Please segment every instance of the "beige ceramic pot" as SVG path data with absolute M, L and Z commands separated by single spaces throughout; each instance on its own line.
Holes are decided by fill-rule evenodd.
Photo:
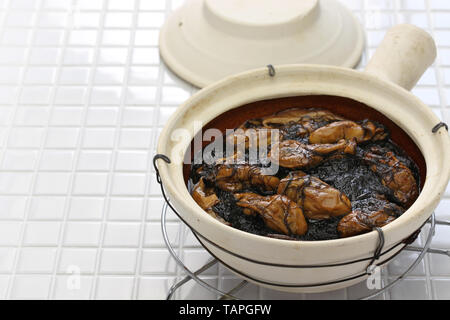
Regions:
M 390 30 L 364 72 L 344 68 L 316 65 L 275 65 L 275 76 L 270 76 L 267 67 L 229 77 L 203 89 L 194 95 L 179 108 L 166 124 L 159 138 L 157 153 L 168 156 L 172 162 L 157 161 L 161 180 L 170 202 L 185 223 L 192 228 L 205 248 L 232 270 L 251 281 L 274 289 L 297 292 L 318 292 L 341 288 L 363 280 L 367 277 L 366 269 L 380 244 L 379 234 L 374 231 L 361 235 L 343 239 L 320 241 L 292 241 L 269 238 L 247 233 L 222 224 L 204 212 L 190 196 L 183 175 L 183 159 L 193 136 L 200 129 L 196 121 L 207 123 L 228 111 L 252 102 L 276 98 L 319 95 L 346 97 L 369 106 L 393 122 L 407 134 L 423 156 L 426 173 L 420 195 L 414 204 L 399 218 L 382 228 L 384 236 L 383 253 L 375 263 L 384 264 L 403 247 L 403 242 L 422 226 L 430 216 L 440 200 L 449 180 L 450 172 L 450 138 L 444 126 L 431 132 L 440 121 L 431 110 L 409 91 L 435 58 L 436 48 L 430 36 L 422 30 L 410 25 L 400 25 Z M 192 134 L 176 135 L 178 128 L 186 129 Z M 359 110 L 355 108 L 354 113 L 358 114 Z

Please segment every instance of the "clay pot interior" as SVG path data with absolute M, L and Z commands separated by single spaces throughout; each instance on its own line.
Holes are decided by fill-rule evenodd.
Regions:
M 426 166 L 424 158 L 420 150 L 413 141 L 403 130 L 387 117 L 381 113 L 365 104 L 349 98 L 325 95 L 310 95 L 306 96 L 287 97 L 253 102 L 227 111 L 214 119 L 204 126 L 201 135 L 206 130 L 210 128 L 217 128 L 224 134 L 226 129 L 232 129 L 237 127 L 245 121 L 250 119 L 263 117 L 286 109 L 295 108 L 319 108 L 326 109 L 345 118 L 356 121 L 366 119 L 374 120 L 386 126 L 390 133 L 391 140 L 401 147 L 407 154 L 418 166 L 420 178 L 420 187 L 422 188 L 424 184 L 426 175 Z M 190 164 L 183 164 L 183 174 L 186 186 L 188 186 L 190 171 Z M 192 141 L 188 151 L 192 160 L 194 155 Z M 203 147 L 212 142 L 204 141 Z

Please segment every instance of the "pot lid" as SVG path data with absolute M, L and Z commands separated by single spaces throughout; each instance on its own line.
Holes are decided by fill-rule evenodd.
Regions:
M 335 0 L 188 0 L 184 5 L 171 14 L 161 29 L 160 40 L 160 53 L 165 62 L 178 76 L 199 87 L 203 87 L 224 77 L 247 70 L 268 65 L 308 63 L 309 64 L 324 64 L 348 67 L 354 67 L 360 59 L 364 45 L 364 35 L 360 23 L 347 8 Z

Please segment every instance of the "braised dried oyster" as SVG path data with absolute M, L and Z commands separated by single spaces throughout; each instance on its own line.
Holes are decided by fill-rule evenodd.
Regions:
M 307 224 L 301 208 L 293 201 L 282 195 L 263 196 L 253 193 L 244 193 L 240 194 L 236 194 L 237 205 L 244 208 L 243 212 L 248 215 L 259 214 L 269 228 L 287 235 L 302 235 L 306 233 L 307 229 Z
M 383 127 L 367 120 L 363 121 L 359 124 L 353 121 L 343 120 L 328 124 L 312 132 L 309 137 L 309 143 L 314 144 L 335 143 L 343 139 L 348 140 L 354 140 L 359 143 L 371 140 L 376 141 L 385 139 L 387 137 L 387 133 Z
M 352 141 L 341 140 L 334 144 L 304 144 L 295 140 L 285 140 L 273 146 L 269 156 L 272 161 L 279 164 L 280 166 L 292 169 L 312 168 L 323 162 L 326 159 L 332 156 L 336 156 L 338 154 L 355 154 L 355 143 Z
M 405 211 L 399 206 L 386 200 L 376 199 L 373 198 L 367 201 L 366 205 L 359 209 L 354 210 L 349 214 L 343 217 L 338 224 L 337 229 L 341 237 L 347 237 L 365 233 L 372 230 L 375 227 L 381 227 L 393 221 Z
M 192 192 L 192 196 L 199 206 L 208 213 L 208 214 L 225 224 L 230 225 L 230 224 L 217 214 L 213 210 L 213 206 L 220 202 L 217 196 L 214 192 L 212 188 L 207 188 L 205 185 L 204 180 L 202 177 L 197 184 L 193 188 Z
M 222 222 L 245 231 L 274 238 L 289 240 L 324 240 L 361 234 L 390 223 L 403 213 L 415 201 L 419 193 L 417 166 L 389 138 L 389 133 L 384 126 L 372 120 L 352 121 L 326 110 L 293 108 L 279 112 L 273 115 L 245 121 L 235 131 L 216 143 L 232 146 L 231 153 L 215 161 L 192 166 L 191 178 L 195 185 L 191 193 L 195 200 L 206 212 Z M 262 153 L 254 164 L 249 151 L 254 147 L 266 147 L 269 152 L 265 158 Z M 272 165 L 278 168 L 278 172 L 266 174 L 265 168 Z
M 259 147 L 268 147 L 273 143 L 283 139 L 283 134 L 278 131 L 276 136 L 274 136 L 274 132 L 270 129 L 264 128 L 251 128 L 247 129 L 239 129 L 234 131 L 226 137 L 226 144 L 237 147 L 241 144 L 245 145 L 245 150 L 252 146 L 256 148 Z
M 297 171 L 295 172 L 290 172 L 287 177 L 281 180 L 278 189 L 278 193 L 286 196 L 290 199 L 296 202 L 298 206 L 302 208 L 305 216 L 311 219 L 326 219 L 335 216 L 341 216 L 347 214 L 352 210 L 350 201 L 346 195 L 316 177 L 309 175 L 301 171 Z
M 305 109 L 294 108 L 290 109 L 287 109 L 270 116 L 268 116 L 262 119 L 262 124 L 266 127 L 275 128 L 279 128 L 287 125 L 291 125 L 297 123 L 301 124 L 305 131 L 306 132 L 311 132 L 327 123 L 334 121 L 344 120 L 345 119 L 326 110 L 316 109 Z
M 379 175 L 383 184 L 384 185 L 391 189 L 395 197 L 403 206 L 408 207 L 417 199 L 419 192 L 417 183 L 411 170 L 401 161 L 395 156 L 393 152 L 378 146 L 373 146 L 368 151 L 363 154 L 363 159 L 369 166 L 372 171 Z
M 274 191 L 278 188 L 279 180 L 276 176 L 264 175 L 261 168 L 249 165 L 227 165 L 221 164 L 216 167 L 215 183 L 218 188 L 232 192 L 237 192 L 251 188 L 252 186 L 265 191 Z

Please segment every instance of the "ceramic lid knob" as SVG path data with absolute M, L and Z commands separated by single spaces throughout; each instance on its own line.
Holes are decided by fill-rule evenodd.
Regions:
M 221 0 L 205 0 L 205 7 L 213 15 L 218 18 L 233 24 L 243 26 L 256 26 L 265 27 L 279 25 L 287 25 L 294 21 L 299 22 L 310 14 L 317 6 L 319 0 L 284 0 L 281 5 L 279 0 L 229 0 L 225 1 Z

